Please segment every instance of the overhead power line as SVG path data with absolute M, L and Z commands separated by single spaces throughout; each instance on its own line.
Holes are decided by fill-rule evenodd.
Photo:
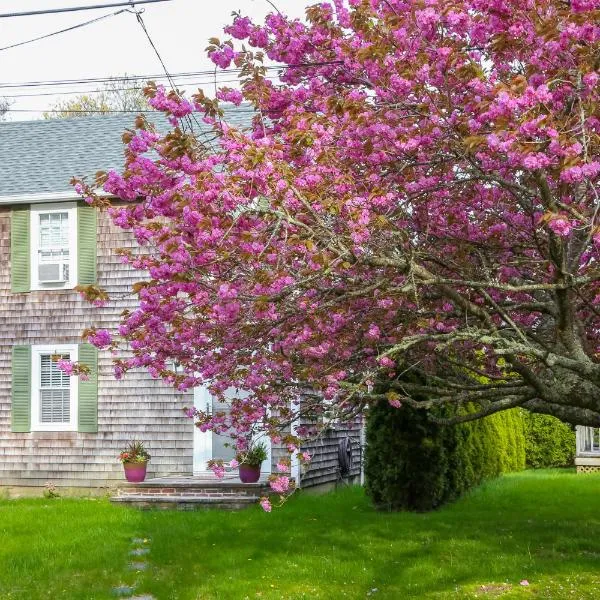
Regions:
M 94 5 L 80 6 L 38 10 L 21 12 L 8 13 L 0 14 L 0 18 L 6 18 L 28 16 L 52 14 L 69 12 L 93 10 L 106 8 L 123 7 L 125 6 L 130 7 L 137 5 L 164 2 L 170 2 L 173 0 L 134 0 L 136 1 L 107 3 Z
M 55 87 L 71 85 L 82 85 L 90 83 L 94 84 L 101 83 L 109 83 L 114 80 L 141 81 L 165 78 L 165 74 L 159 73 L 158 74 L 142 75 L 113 76 L 92 78 L 71 79 L 57 80 L 43 80 L 33 81 L 0 83 L 0 88 L 17 88 L 40 87 Z M 214 71 L 208 71 L 187 72 L 173 73 L 172 77 L 182 78 L 214 75 Z
M 56 91 L 27 93 L 7 94 L 2 94 L 1 98 L 14 98 L 35 97 L 56 96 L 79 95 L 83 95 L 114 92 L 125 91 L 142 91 L 145 86 L 130 87 L 112 86 L 110 88 L 76 89 Z M 214 79 L 210 80 L 196 80 L 176 83 L 179 87 L 200 86 L 205 86 L 214 84 Z M 238 83 L 239 79 L 236 78 L 232 79 L 217 80 L 218 85 L 230 83 Z M 266 76 L 267 79 L 275 80 L 279 78 L 275 76 Z M 125 84 L 126 79 L 122 80 Z
M 4 111 L 6 112 L 21 113 L 71 113 L 76 114 L 83 113 L 87 114 L 92 113 L 104 114 L 109 113 L 133 113 L 138 114 L 156 112 L 162 112 L 154 109 L 140 110 L 126 109 L 122 110 L 116 109 L 89 109 L 91 110 L 84 109 L 78 110 L 80 109 L 15 109 L 9 108 Z
M 107 83 L 116 80 L 138 81 L 157 80 L 166 78 L 166 75 L 159 73 L 160 74 L 138 75 L 128 75 L 123 77 L 115 76 L 77 79 L 51 80 L 47 80 L 16 82 L 0 82 L 0 89 L 15 88 L 44 87 L 51 87 L 81 85 L 88 84 Z M 325 66 L 341 65 L 343 61 L 322 61 L 287 65 L 283 64 L 266 66 L 264 68 L 268 71 L 277 71 L 291 69 L 298 69 Z M 209 70 L 189 72 L 170 73 L 171 77 L 179 79 L 184 78 L 210 76 L 214 82 L 215 70 Z M 221 69 L 216 71 L 217 78 L 224 74 L 239 74 L 243 70 L 237 69 Z
M 127 109 L 109 109 L 105 110 L 101 109 L 78 109 L 74 110 L 68 109 L 15 109 L 9 108 L 4 111 L 6 112 L 19 113 L 70 113 L 77 114 L 81 113 L 88 114 L 110 114 L 114 113 L 121 114 L 135 114 L 158 113 L 162 113 L 163 111 L 152 109 L 141 110 Z M 254 109 L 239 108 L 235 108 L 235 114 L 253 114 L 255 113 Z
M 0 47 L 0 51 L 3 51 L 25 45 L 55 36 L 64 33 L 81 28 L 108 18 L 113 17 L 125 12 L 128 12 L 128 9 L 121 9 L 121 10 L 92 19 L 75 25 L 40 36 L 3 47 Z

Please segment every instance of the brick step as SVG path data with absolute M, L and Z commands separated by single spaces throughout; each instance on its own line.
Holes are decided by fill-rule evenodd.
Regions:
M 268 486 L 267 480 L 263 479 L 255 483 L 242 483 L 238 478 L 224 479 L 218 479 L 214 478 L 210 479 L 190 477 L 162 477 L 149 479 L 139 483 L 130 483 L 124 482 L 121 488 L 126 489 L 143 489 L 166 488 L 177 488 L 175 489 L 187 488 L 244 489 L 242 490 L 262 488 Z
M 118 488 L 117 495 L 123 497 L 149 496 L 154 497 L 231 497 L 235 496 L 244 497 L 258 497 L 267 492 L 267 487 L 256 488 L 247 490 L 216 488 L 206 488 L 192 487 L 190 488 L 147 488 L 143 489 L 137 488 Z
M 152 478 L 140 483 L 125 483 L 118 488 L 115 496 L 111 498 L 112 502 L 124 504 L 141 508 L 168 508 L 183 509 L 204 508 L 237 509 L 256 504 L 260 497 L 269 493 L 269 485 L 265 478 L 255 483 L 249 484 L 242 483 L 237 477 L 227 477 L 219 480 L 214 477 L 182 476 L 166 476 L 168 477 Z
M 111 502 L 143 509 L 184 510 L 206 509 L 239 510 L 256 504 L 261 496 L 251 495 L 222 495 L 218 496 L 196 495 L 173 495 L 145 494 L 141 494 L 119 495 L 113 496 L 110 500 Z

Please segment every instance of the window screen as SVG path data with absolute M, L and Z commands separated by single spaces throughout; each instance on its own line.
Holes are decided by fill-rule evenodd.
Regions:
M 40 423 L 70 423 L 70 377 L 58 369 L 56 360 L 71 358 L 68 354 L 57 355 L 43 354 L 40 357 Z

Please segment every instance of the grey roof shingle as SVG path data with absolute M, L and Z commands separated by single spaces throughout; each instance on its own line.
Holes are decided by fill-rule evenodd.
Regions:
M 126 129 L 134 129 L 135 114 L 119 114 L 115 115 L 0 123 L 0 198 L 14 196 L 34 194 L 55 194 L 72 191 L 70 181 L 73 176 L 93 176 L 98 170 L 122 169 L 124 160 L 124 146 L 120 137 Z M 248 125 L 251 116 L 247 109 L 227 111 L 227 120 L 239 126 Z M 166 118 L 161 114 L 146 115 L 162 132 L 170 128 Z M 204 123 L 198 118 L 201 128 Z

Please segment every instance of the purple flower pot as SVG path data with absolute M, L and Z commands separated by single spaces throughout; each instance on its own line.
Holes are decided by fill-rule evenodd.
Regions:
M 240 480 L 244 483 L 256 483 L 260 478 L 260 465 L 255 465 L 239 464 L 239 476 Z
M 128 482 L 135 483 L 144 482 L 146 475 L 147 461 L 143 462 L 124 462 L 123 465 L 126 478 Z

